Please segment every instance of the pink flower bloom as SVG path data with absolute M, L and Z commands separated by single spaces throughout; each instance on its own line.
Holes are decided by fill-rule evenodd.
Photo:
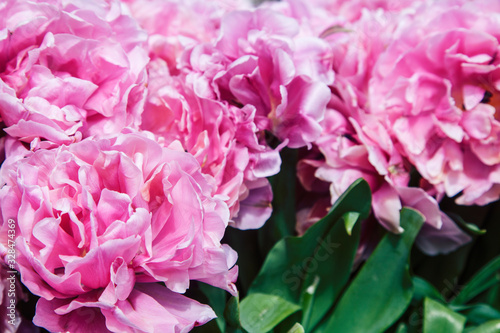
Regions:
M 313 0 L 312 3 L 317 7 L 324 8 L 329 11 L 333 15 L 337 15 L 342 17 L 351 22 L 358 20 L 362 16 L 364 11 L 376 11 L 378 10 L 386 12 L 399 12 L 417 3 L 425 1 L 426 0 Z
M 154 133 L 165 146 L 175 141 L 180 142 L 183 148 L 194 156 L 202 167 L 203 173 L 213 176 L 215 182 L 214 193 L 223 196 L 230 209 L 230 216 L 235 226 L 242 229 L 259 228 L 270 217 L 271 209 L 272 192 L 266 177 L 276 174 L 279 170 L 281 162 L 278 151 L 268 147 L 263 137 L 259 138 L 259 133 L 254 123 L 255 109 L 250 104 L 240 109 L 223 102 L 207 97 L 205 92 L 207 88 L 200 79 L 190 75 L 170 76 L 168 66 L 162 59 L 156 59 L 149 64 L 150 81 L 142 128 Z
M 203 76 L 213 90 L 213 97 L 237 106 L 251 105 L 256 108 L 255 123 L 258 129 L 269 131 L 293 148 L 309 145 L 322 132 L 319 123 L 323 116 L 329 93 L 326 83 L 331 82 L 333 77 L 329 64 L 324 58 L 328 51 L 328 44 L 315 37 L 298 38 L 299 26 L 297 21 L 271 10 L 262 8 L 254 11 L 233 11 L 222 18 L 221 35 L 215 43 L 198 45 L 183 55 L 183 69 Z
M 204 323 L 215 316 L 210 308 L 180 295 L 189 287 L 190 280 L 202 281 L 235 293 L 234 283 L 237 276 L 236 253 L 227 246 L 220 243 L 229 219 L 228 206 L 217 196 L 213 196 L 212 180 L 201 173 L 199 164 L 190 154 L 174 149 L 164 148 L 144 134 L 130 133 L 96 141 L 89 139 L 56 149 L 27 152 L 26 157 L 12 163 L 6 160 L 1 170 L 1 183 L 6 184 L 0 191 L 0 212 L 3 226 L 10 217 L 18 221 L 17 236 L 18 266 L 23 282 L 33 293 L 42 297 L 37 307 L 36 324 L 55 331 L 73 331 L 152 332 L 161 325 L 166 332 L 179 332 Z
M 321 128 L 318 123 L 322 118 L 329 94 L 326 84 L 334 79 L 328 62 L 322 61 L 329 45 L 317 38 L 298 36 L 299 26 L 295 20 L 268 9 L 228 11 L 229 6 L 223 1 L 207 6 L 193 7 L 197 2 L 181 6 L 175 1 L 161 2 L 170 11 L 154 11 L 146 9 L 160 2 L 152 1 L 143 7 L 137 2 L 131 2 L 132 11 L 152 35 L 150 39 L 152 61 L 148 67 L 150 76 L 148 96 L 141 128 L 153 132 L 165 146 L 178 139 L 183 148 L 195 156 L 205 172 L 215 178 L 215 193 L 225 196 L 235 226 L 242 229 L 257 228 L 263 225 L 271 213 L 272 192 L 266 177 L 276 174 L 280 167 L 279 148 L 287 144 L 292 148 L 308 145 L 319 135 Z M 266 130 L 284 142 L 276 149 L 271 149 L 266 141 Z M 170 15 L 169 24 L 165 25 L 166 15 Z
M 281 1 L 265 1 L 258 7 L 272 10 L 294 19 L 299 23 L 300 27 L 299 36 L 303 37 L 320 36 L 325 29 L 329 27 L 345 23 L 344 19 L 327 10 L 325 6 L 318 6 L 317 1 L 289 0 L 283 0 Z
M 324 129 L 322 135 L 314 143 L 321 154 L 321 158 L 303 159 L 298 164 L 298 176 L 306 190 L 311 191 L 321 186 L 317 180 L 330 184 L 331 206 L 357 178 L 364 178 L 369 184 L 372 191 L 372 210 L 375 217 L 386 229 L 396 233 L 402 232 L 399 219 L 401 207 L 406 206 L 418 210 L 425 216 L 427 228 L 420 236 L 423 240 L 417 243 L 429 254 L 446 253 L 471 240 L 447 216 L 440 211 L 437 200 L 420 188 L 409 187 L 409 165 L 397 150 L 385 128 L 373 115 L 367 114 L 357 106 L 355 90 L 348 84 L 342 85 L 342 81 L 338 81 L 322 125 Z M 316 220 L 326 214 L 325 203 L 319 201 L 309 209 L 300 212 L 297 229 L 303 231 Z M 440 234 L 438 230 L 447 230 Z
M 329 91 L 326 85 L 332 82 L 333 74 L 329 68 L 330 64 L 325 59 L 329 51 L 326 43 L 314 37 L 299 37 L 300 26 L 296 20 L 267 9 L 258 9 L 253 12 L 247 11 L 232 12 L 222 20 L 221 35 L 216 47 L 230 62 L 223 71 L 216 75 L 213 82 L 217 85 L 221 98 L 237 103 L 254 105 L 256 109 L 256 122 L 259 129 L 269 130 L 282 140 L 288 140 L 288 147 L 296 148 L 308 145 L 318 137 L 321 130 L 319 123 L 323 117 L 326 104 L 329 98 Z
M 91 135 L 116 133 L 126 126 L 137 126 L 140 122 L 146 79 L 145 66 L 147 62 L 146 35 L 126 12 L 118 1 L 107 2 L 98 0 L 65 2 L 47 1 L 34 2 L 25 0 L 19 1 L 9 0 L 0 7 L 0 99 L 0 117 L 8 134 L 32 145 L 36 148 L 70 143 Z
M 209 42 L 216 39 L 220 31 L 220 22 L 223 15 L 232 10 L 251 8 L 251 2 L 246 0 L 221 0 L 213 1 L 191 0 L 186 1 L 176 0 L 124 0 L 129 6 L 134 17 L 149 34 L 150 56 L 159 57 L 166 61 L 171 72 L 176 72 L 179 57 L 186 48 L 204 42 Z
M 458 196 L 457 203 L 466 205 L 475 204 L 483 205 L 498 199 L 500 195 L 500 158 L 498 154 L 500 129 L 499 115 L 500 109 L 500 84 L 498 51 L 500 38 L 499 6 L 490 6 L 491 2 L 438 1 L 419 7 L 414 20 L 403 25 L 400 38 L 392 43 L 377 62 L 370 85 L 370 112 L 374 114 L 391 129 L 391 134 L 397 141 L 401 151 L 417 169 L 421 176 L 437 188 L 439 195 Z

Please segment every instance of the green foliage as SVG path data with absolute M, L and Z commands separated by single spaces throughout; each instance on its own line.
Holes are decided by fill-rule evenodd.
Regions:
M 426 333 L 442 332 L 455 333 L 459 333 L 463 331 L 464 326 L 466 319 L 466 317 L 458 313 L 453 311 L 440 303 L 429 298 L 425 298 L 424 303 L 424 317 L 423 332 Z
M 249 295 L 242 301 L 242 307 L 252 300 L 251 296 L 256 293 L 279 296 L 280 298 L 298 306 L 306 315 L 306 330 L 316 324 L 329 309 L 345 284 L 348 280 L 360 236 L 360 223 L 356 223 L 360 217 L 367 218 L 371 204 L 371 197 L 368 184 L 361 180 L 356 182 L 343 195 L 325 218 L 311 227 L 302 237 L 286 237 L 277 243 L 269 253 L 258 276 L 254 281 L 249 291 Z M 351 236 L 345 228 L 349 226 Z M 314 287 L 311 293 L 311 286 L 317 281 Z M 345 223 L 335 223 L 342 219 Z M 242 316 L 251 316 L 242 312 Z M 301 304 L 307 307 L 302 309 Z
M 407 207 L 401 210 L 400 223 L 404 230 L 402 234 L 385 233 L 365 262 L 356 257 L 363 225 L 368 222 L 371 205 L 371 194 L 368 184 L 361 179 L 356 182 L 339 198 L 326 217 L 313 225 L 301 236 L 292 236 L 295 219 L 293 205 L 295 197 L 293 173 L 282 173 L 271 180 L 278 206 L 265 229 L 257 231 L 228 231 L 228 242 L 238 250 L 240 272 L 248 272 L 246 277 L 240 275 L 239 286 L 243 294 L 242 300 L 216 288 L 203 284 L 199 286 L 206 298 L 202 300 L 211 305 L 219 318 L 196 330 L 203 332 L 229 333 L 260 332 L 286 333 L 373 332 L 409 333 L 424 332 L 469 332 L 479 333 L 500 332 L 500 248 L 498 240 L 500 204 L 483 207 L 472 207 L 472 212 L 464 211 L 453 217 L 474 239 L 471 243 L 449 254 L 429 257 L 414 247 L 414 242 L 424 221 L 423 215 Z M 288 150 L 282 157 L 293 160 L 297 157 Z
M 401 226 L 406 230 L 400 235 L 388 234 L 384 237 L 348 288 L 335 309 L 332 316 L 325 327 L 324 332 L 382 332 L 392 324 L 404 313 L 412 298 L 413 292 L 413 287 L 409 271 L 408 257 L 413 243 L 424 220 L 421 214 L 411 209 L 403 208 L 401 215 Z
M 241 324 L 244 329 L 251 333 L 268 332 L 283 320 L 291 314 L 301 309 L 299 306 L 279 296 L 271 294 L 251 293 L 245 298 L 241 304 Z
M 486 290 L 496 285 L 500 282 L 500 256 L 498 256 L 489 263 L 482 269 L 466 284 L 462 290 L 458 295 L 452 302 L 452 304 L 462 304 L 467 302 Z

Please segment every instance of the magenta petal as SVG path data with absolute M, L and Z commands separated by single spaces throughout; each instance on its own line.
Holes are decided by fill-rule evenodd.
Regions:
M 35 316 L 33 319 L 34 324 L 44 328 L 52 332 L 71 332 L 77 333 L 100 332 L 109 332 L 106 326 L 105 319 L 98 307 L 85 307 L 79 308 L 65 315 L 60 315 L 55 312 L 57 309 L 69 303 L 69 300 L 53 299 L 55 300 L 50 301 L 40 298 L 37 303 Z
M 107 286 L 110 276 L 110 267 L 117 257 L 122 257 L 126 262 L 130 262 L 135 255 L 139 247 L 140 239 L 136 236 L 132 236 L 126 239 L 122 239 L 110 240 L 96 248 L 91 250 L 83 258 L 74 260 L 66 265 L 65 272 L 68 275 L 77 274 L 77 273 L 81 274 L 82 280 L 82 284 L 93 289 L 100 288 Z
M 235 219 L 236 227 L 243 230 L 260 228 L 267 220 L 271 216 L 272 210 L 272 206 L 271 206 L 273 195 L 271 187 L 266 178 L 262 178 L 258 183 L 260 184 L 254 184 L 255 188 L 250 188 L 249 194 L 247 198 L 240 202 L 240 210 L 237 217 Z
M 376 217 L 384 227 L 393 232 L 398 233 L 404 232 L 400 225 L 399 218 L 400 220 L 400 211 L 402 207 L 401 202 L 399 196 L 394 188 L 386 183 L 377 190 L 373 192 L 373 201 L 372 205 L 374 213 Z
M 441 212 L 441 218 L 443 222 L 442 226 L 439 229 L 429 224 L 424 224 L 420 233 L 416 240 L 416 243 L 422 251 L 430 255 L 446 254 L 451 252 L 471 241 L 473 239 L 463 231 L 445 214 Z
M 442 214 L 439 208 L 438 202 L 424 191 L 420 188 L 404 187 L 398 187 L 396 189 L 401 199 L 403 205 L 418 210 L 421 214 L 425 216 L 425 222 L 438 229 L 442 226 L 441 216 Z

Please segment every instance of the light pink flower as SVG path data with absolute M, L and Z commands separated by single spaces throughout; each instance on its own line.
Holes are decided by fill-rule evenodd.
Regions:
M 145 66 L 148 60 L 146 46 L 147 35 L 126 12 L 118 1 L 107 2 L 98 0 L 65 2 L 47 1 L 8 0 L 0 6 L 0 117 L 7 133 L 37 148 L 70 143 L 91 135 L 116 133 L 126 126 L 137 126 L 140 122 L 146 79 Z
M 374 12 L 375 11 L 386 12 L 391 13 L 392 12 L 396 13 L 410 7 L 416 3 L 422 2 L 426 0 L 313 0 L 312 5 L 328 10 L 333 15 L 341 16 L 351 23 L 359 19 L 363 14 L 363 12 L 370 11 Z
M 191 2 L 181 8 L 176 1 L 161 2 L 169 11 L 160 12 L 145 9 L 160 3 L 153 1 L 142 7 L 137 3 L 131 2 L 132 11 L 153 35 L 150 39 L 152 61 L 148 65 L 150 90 L 147 100 L 141 128 L 152 132 L 166 145 L 177 139 L 185 149 L 196 157 L 205 173 L 213 176 L 216 184 L 215 193 L 225 196 L 235 226 L 242 229 L 259 228 L 271 214 L 272 191 L 266 178 L 275 174 L 280 170 L 279 150 L 285 145 L 296 147 L 308 145 L 319 135 L 321 128 L 318 122 L 322 119 L 329 92 L 325 83 L 334 80 L 330 64 L 322 59 L 328 50 L 328 44 L 318 38 L 298 36 L 299 26 L 295 20 L 268 9 L 228 11 L 229 6 L 224 2 L 217 2 L 209 6 L 193 7 L 197 2 Z M 275 149 L 269 148 L 266 131 L 279 138 L 283 143 Z M 167 25 L 163 23 L 168 13 L 172 18 Z M 192 25 L 196 25 L 195 29 L 186 30 Z M 206 14 L 198 20 L 200 12 Z
M 307 192 L 323 186 L 318 180 L 330 184 L 330 207 L 352 183 L 359 178 L 364 178 L 368 183 L 372 191 L 372 211 L 376 219 L 387 229 L 398 234 L 403 231 L 400 225 L 400 211 L 403 206 L 411 207 L 421 212 L 425 217 L 427 227 L 420 237 L 424 241 L 419 241 L 418 245 L 429 254 L 446 253 L 471 240 L 439 208 L 438 201 L 421 188 L 408 187 L 410 179 L 410 166 L 398 151 L 386 129 L 376 118 L 357 106 L 355 90 L 349 84 L 341 85 L 342 81 L 336 81 L 334 92 L 323 122 L 323 133 L 314 145 L 321 155 L 303 159 L 298 164 L 298 176 Z M 326 214 L 325 202 L 319 202 L 301 211 L 298 217 L 297 230 L 303 231 L 316 220 Z
M 177 71 L 178 60 L 183 51 L 187 48 L 203 42 L 210 42 L 218 37 L 220 30 L 220 22 L 223 15 L 233 10 L 251 8 L 251 1 L 243 0 L 221 0 L 213 1 L 191 0 L 125 0 L 131 10 L 132 14 L 143 28 L 149 33 L 150 56 L 154 58 L 159 57 L 167 63 L 171 72 Z
M 500 5 L 484 1 L 437 1 L 420 7 L 412 21 L 403 24 L 400 38 L 392 43 L 377 61 L 370 85 L 370 111 L 382 121 L 396 140 L 401 151 L 417 169 L 421 176 L 435 187 L 440 195 L 457 196 L 457 204 L 476 204 L 483 205 L 498 199 L 500 195 L 500 144 L 498 138 L 500 134 L 499 114 L 500 110 L 500 62 L 498 55 L 500 36 Z
M 319 6 L 315 1 L 291 0 L 284 0 L 282 1 L 265 1 L 258 7 L 272 10 L 294 19 L 299 23 L 300 27 L 299 36 L 306 37 L 310 37 L 312 36 L 319 37 L 324 30 L 329 27 L 345 23 L 345 19 L 330 11 L 324 6 Z
M 8 159 L 1 169 L 1 181 L 4 185 L 0 191 L 0 211 L 3 226 L 10 217 L 18 221 L 17 236 L 18 266 L 23 282 L 33 293 L 42 297 L 37 307 L 36 324 L 55 331 L 73 331 L 152 332 L 161 325 L 165 332 L 179 332 L 204 323 L 215 316 L 211 309 L 181 295 L 189 286 L 190 280 L 202 281 L 235 293 L 236 253 L 227 246 L 220 243 L 229 219 L 229 212 L 226 204 L 217 196 L 212 196 L 212 181 L 202 174 L 197 160 L 186 152 L 162 147 L 145 134 L 129 133 L 96 141 L 88 139 L 52 150 L 39 150 L 10 164 Z
M 281 162 L 278 150 L 270 149 L 254 124 L 255 110 L 250 104 L 240 109 L 225 102 L 210 98 L 207 94 L 208 88 L 204 85 L 204 81 L 191 75 L 170 76 L 167 64 L 161 59 L 156 59 L 149 64 L 150 81 L 149 92 L 145 106 L 142 128 L 154 133 L 165 146 L 175 141 L 179 141 L 184 149 L 193 155 L 201 165 L 203 173 L 213 176 L 215 182 L 214 193 L 223 196 L 230 210 L 230 216 L 235 226 L 242 229 L 259 228 L 270 217 L 272 194 L 270 186 L 266 178 L 279 172 Z

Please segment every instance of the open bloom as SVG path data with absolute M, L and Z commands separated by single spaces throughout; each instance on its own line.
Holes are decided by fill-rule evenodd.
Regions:
M 385 228 L 394 232 L 402 232 L 399 221 L 400 211 L 403 206 L 411 207 L 420 211 L 426 217 L 426 223 L 417 242 L 423 250 L 431 254 L 450 251 L 470 240 L 453 222 L 448 216 L 440 211 L 437 198 L 427 188 L 409 187 L 410 180 L 411 162 L 401 150 L 383 116 L 383 110 L 378 115 L 372 112 L 379 106 L 380 100 L 372 100 L 369 91 L 373 73 L 380 58 L 384 56 L 386 46 L 396 42 L 400 37 L 398 18 L 403 17 L 411 19 L 412 15 L 406 13 L 396 14 L 365 11 L 358 21 L 347 24 L 343 30 L 332 30 L 331 34 L 324 36 L 332 43 L 333 57 L 333 65 L 336 75 L 336 79 L 332 86 L 331 99 L 322 124 L 323 132 L 315 142 L 315 149 L 321 154 L 308 157 L 299 162 L 298 175 L 306 190 L 313 191 L 313 187 L 318 187 L 318 180 L 330 184 L 331 205 L 356 179 L 362 177 L 369 183 L 373 196 L 372 207 L 374 216 Z M 325 202 L 319 202 L 310 208 L 300 212 L 298 229 L 302 231 L 325 211 Z
M 241 109 L 205 95 L 206 87 L 201 82 L 190 80 L 194 77 L 183 75 L 171 76 L 166 62 L 161 59 L 154 59 L 148 66 L 150 80 L 148 97 L 145 106 L 142 128 L 155 134 L 162 143 L 167 145 L 176 140 L 180 142 L 185 150 L 192 154 L 200 163 L 203 173 L 213 176 L 215 182 L 214 193 L 223 195 L 230 210 L 230 217 L 236 227 L 244 229 L 259 228 L 270 217 L 271 209 L 272 191 L 266 177 L 276 174 L 279 170 L 281 162 L 278 151 L 270 148 L 254 124 L 255 108 L 249 105 Z
M 32 145 L 35 148 L 67 144 L 91 135 L 116 133 L 126 126 L 135 126 L 139 124 L 145 90 L 147 54 L 146 47 L 147 34 L 142 31 L 118 1 L 107 2 L 98 0 L 65 2 L 47 1 L 9 0 L 0 5 L 0 118 L 8 134 Z
M 130 8 L 132 15 L 149 35 L 148 43 L 151 57 L 159 57 L 166 62 L 171 72 L 178 71 L 178 60 L 185 49 L 200 43 L 214 41 L 220 32 L 221 18 L 231 10 L 247 9 L 252 6 L 251 1 L 243 0 L 214 0 L 210 1 L 196 0 L 123 0 Z
M 325 59 L 328 52 L 328 45 L 319 39 L 311 36 L 299 36 L 300 26 L 298 21 L 270 9 L 263 8 L 252 11 L 234 11 L 222 19 L 221 36 L 215 46 L 216 50 L 223 54 L 226 62 L 225 67 L 213 79 L 221 98 L 236 104 L 253 105 L 256 109 L 256 123 L 259 129 L 269 131 L 282 140 L 287 140 L 289 147 L 296 148 L 308 145 L 322 132 L 319 123 L 323 117 L 329 94 L 327 84 L 333 82 L 333 74 L 329 68 L 329 62 Z
M 420 6 L 414 20 L 406 24 L 400 38 L 392 43 L 379 59 L 374 69 L 374 75 L 370 85 L 371 112 L 379 117 L 391 131 L 391 135 L 399 142 L 400 149 L 427 182 L 434 185 L 439 195 L 457 196 L 457 203 L 483 205 L 498 199 L 500 195 L 500 140 L 500 124 L 499 120 L 500 106 L 500 61 L 498 54 L 500 43 L 498 4 L 485 1 L 438 1 Z
M 396 13 L 410 7 L 415 4 L 426 0 L 312 0 L 312 5 L 328 10 L 331 14 L 340 16 L 350 22 L 356 21 L 362 16 L 364 11 L 378 11 L 388 13 Z
M 194 47 L 183 55 L 182 68 L 200 79 L 207 81 L 215 98 L 236 106 L 252 105 L 256 109 L 255 122 L 258 129 L 262 131 L 266 130 L 272 133 L 293 148 L 309 145 L 321 132 L 319 122 L 323 117 L 329 93 L 326 83 L 333 81 L 333 74 L 323 56 L 328 52 L 328 45 L 315 37 L 299 37 L 300 26 L 296 20 L 266 8 L 259 8 L 253 11 L 234 11 L 222 17 L 220 38 L 210 44 L 201 44 Z
M 321 128 L 318 122 L 322 119 L 329 93 L 326 83 L 332 80 L 332 73 L 321 57 L 327 50 L 327 44 L 317 38 L 297 38 L 299 27 L 297 21 L 272 10 L 261 8 L 253 11 L 247 10 L 234 11 L 222 16 L 219 38 L 186 47 L 174 72 L 169 64 L 169 60 L 156 53 L 149 67 L 151 88 L 146 105 L 143 128 L 165 139 L 167 143 L 173 139 L 181 140 L 185 149 L 197 157 L 205 172 L 214 176 L 217 183 L 217 193 L 226 195 L 234 226 L 244 229 L 261 227 L 271 213 L 272 192 L 266 177 L 276 174 L 280 168 L 279 149 L 285 145 L 296 147 L 308 145 L 319 135 Z M 270 148 L 266 137 L 266 131 L 284 142 L 275 149 Z
M 229 214 L 227 206 L 220 198 L 211 195 L 213 182 L 202 174 L 198 162 L 189 154 L 181 150 L 164 148 L 144 134 L 128 133 L 97 141 L 88 139 L 52 150 L 39 150 L 11 163 L 7 160 L 1 170 L 1 181 L 4 185 L 0 191 L 0 214 L 3 226 L 10 219 L 17 220 L 17 266 L 24 284 L 33 293 L 40 296 L 34 323 L 52 331 L 147 332 L 178 332 L 206 322 L 215 316 L 211 308 L 181 295 L 189 286 L 190 280 L 202 281 L 235 293 L 234 283 L 237 272 L 235 251 L 220 243 L 228 222 Z
M 298 176 L 307 191 L 314 192 L 324 187 L 323 182 L 329 185 L 330 203 L 320 200 L 298 214 L 298 231 L 303 232 L 313 223 L 326 214 L 329 208 L 352 183 L 359 178 L 364 178 L 368 183 L 372 191 L 372 210 L 375 218 L 387 229 L 396 233 L 404 231 L 400 226 L 400 211 L 403 206 L 411 207 L 421 212 L 427 221 L 416 243 L 429 254 L 448 252 L 469 241 L 470 237 L 463 233 L 447 215 L 440 211 L 438 201 L 421 188 L 408 186 L 410 178 L 408 164 L 397 151 L 384 128 L 371 117 L 358 121 L 352 117 L 348 119 L 336 110 L 342 110 L 341 103 L 337 109 L 329 109 L 323 123 L 325 130 L 315 144 L 315 150 L 319 150 L 320 156 L 312 154 L 312 158 L 303 158 L 298 165 Z M 335 106 L 334 97 L 331 106 Z

